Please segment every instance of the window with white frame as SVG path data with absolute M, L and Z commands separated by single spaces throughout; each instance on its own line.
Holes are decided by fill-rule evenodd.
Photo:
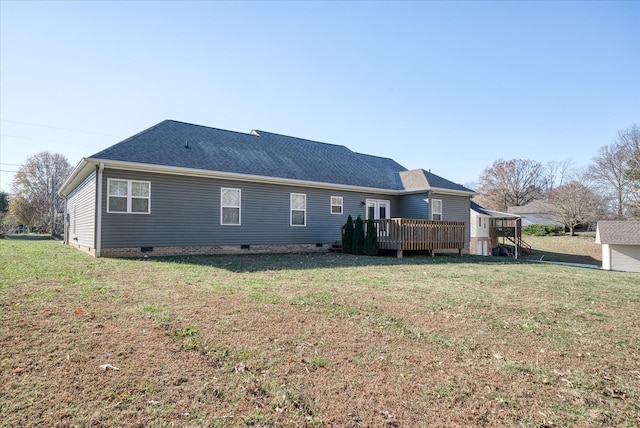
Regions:
M 442 220 L 442 200 L 438 199 L 432 199 L 431 202 L 431 219 L 434 220 Z
M 144 181 L 113 179 L 108 179 L 107 188 L 107 213 L 131 213 L 146 214 L 150 213 L 150 182 Z
M 221 188 L 221 225 L 241 225 L 241 190 L 232 188 Z
M 343 212 L 343 197 L 333 196 L 331 196 L 331 214 L 342 214 Z
M 306 226 L 306 194 L 290 193 L 290 226 Z

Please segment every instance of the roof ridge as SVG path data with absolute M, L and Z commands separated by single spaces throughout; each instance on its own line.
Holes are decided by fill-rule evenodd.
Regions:
M 253 129 L 252 132 L 255 132 L 259 134 L 263 133 L 264 134 L 270 134 L 270 135 L 300 140 L 312 143 L 325 145 L 344 148 L 353 153 L 357 153 L 350 150 L 347 146 L 339 144 L 329 143 L 309 139 L 305 138 L 296 137 L 289 135 L 281 134 L 268 131 L 265 131 L 257 129 Z M 253 135 L 255 134 L 250 134 Z
M 400 164 L 392 158 L 384 156 L 374 155 L 364 153 L 356 152 L 354 151 L 355 154 L 363 156 L 371 157 L 388 160 L 391 160 L 397 163 L 407 170 L 404 166 Z
M 171 122 L 182 125 L 186 125 L 196 127 L 203 128 L 231 133 L 239 134 L 247 136 L 256 136 L 250 132 L 249 133 L 238 131 L 219 128 L 210 126 L 197 124 L 170 119 L 168 119 L 163 121 L 158 124 L 159 125 L 165 122 Z
M 101 154 L 105 152 L 132 140 L 152 130 L 153 129 L 158 127 L 167 122 L 172 122 L 168 118 L 162 121 L 133 135 L 110 146 L 88 157 L 91 158 L 96 157 L 96 155 Z

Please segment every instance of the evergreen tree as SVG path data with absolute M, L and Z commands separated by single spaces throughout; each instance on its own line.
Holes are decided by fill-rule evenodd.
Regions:
M 354 230 L 352 248 L 353 254 L 360 255 L 364 254 L 364 225 L 363 221 L 359 215 L 355 221 Z
M 373 256 L 377 255 L 379 247 L 377 236 L 377 231 L 373 219 L 369 218 L 367 222 L 367 226 L 366 235 L 364 243 L 364 252 L 366 255 Z
M 354 230 L 353 220 L 350 214 L 344 227 L 344 233 L 342 239 L 342 249 L 343 253 L 352 254 Z

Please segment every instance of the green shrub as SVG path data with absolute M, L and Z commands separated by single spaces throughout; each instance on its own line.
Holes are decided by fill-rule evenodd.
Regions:
M 350 214 L 344 227 L 344 230 L 342 238 L 342 249 L 343 253 L 352 254 L 353 250 L 353 243 L 354 229 L 353 220 Z
M 363 221 L 359 215 L 355 221 L 352 248 L 352 253 L 358 255 L 364 254 L 364 225 Z
M 524 235 L 535 236 L 543 236 L 556 235 L 562 232 L 562 226 L 553 225 L 537 224 L 532 224 L 525 227 L 522 232 Z
M 366 255 L 373 256 L 377 255 L 379 248 L 377 237 L 377 231 L 373 219 L 369 218 L 367 222 L 367 226 L 366 235 L 364 243 L 364 252 Z

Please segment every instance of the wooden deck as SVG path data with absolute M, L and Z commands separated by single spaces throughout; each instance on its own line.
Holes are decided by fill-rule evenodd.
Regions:
M 490 236 L 492 244 L 492 247 L 499 245 L 499 238 L 503 238 L 503 241 L 501 245 L 505 245 L 505 239 L 509 241 L 514 247 L 514 258 L 521 254 L 532 254 L 532 247 L 522 239 L 522 221 L 521 217 L 516 219 L 496 219 L 490 230 Z
M 465 222 L 423 220 L 399 218 L 374 220 L 378 234 L 379 249 L 396 250 L 398 258 L 402 257 L 403 251 L 408 250 L 430 251 L 433 256 L 435 250 L 445 250 L 457 249 L 461 255 L 465 245 Z

